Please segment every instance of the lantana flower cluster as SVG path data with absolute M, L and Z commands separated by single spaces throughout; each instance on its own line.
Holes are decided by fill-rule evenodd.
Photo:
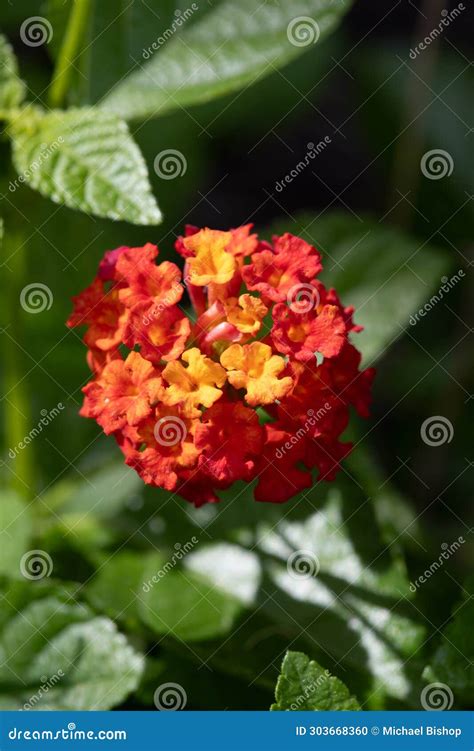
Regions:
M 289 233 L 262 242 L 249 225 L 225 231 L 188 226 L 175 248 L 184 259 L 184 271 L 168 260 L 157 264 L 158 248 L 150 243 L 137 248 L 121 247 L 105 253 L 93 283 L 76 298 L 68 326 L 88 326 L 84 337 L 93 378 L 84 388 L 85 397 L 81 415 L 95 419 L 105 432 L 114 436 L 128 464 L 136 470 L 145 483 L 175 492 L 197 506 L 219 500 L 218 492 L 238 481 L 255 482 L 255 500 L 281 503 L 313 484 L 314 480 L 332 480 L 352 445 L 339 440 L 348 423 L 351 404 L 361 416 L 367 416 L 373 370 L 359 370 L 361 355 L 349 340 L 349 334 L 361 329 L 352 322 L 353 308 L 343 307 L 335 290 L 326 288 L 318 278 L 322 268 L 320 254 L 312 245 Z

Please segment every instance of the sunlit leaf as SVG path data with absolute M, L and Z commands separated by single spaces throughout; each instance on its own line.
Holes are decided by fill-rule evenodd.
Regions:
M 139 149 L 131 137 L 126 124 L 118 117 L 112 114 L 85 109 L 70 110 L 66 112 L 54 111 L 47 113 L 29 109 L 24 115 L 15 119 L 9 129 L 13 144 L 13 159 L 21 181 L 58 203 L 98 216 L 140 224 L 158 224 L 161 220 L 161 214 L 151 193 L 145 163 Z
M 285 656 L 275 691 L 276 702 L 272 705 L 271 710 L 314 711 L 327 711 L 356 710 L 360 709 L 359 703 L 349 692 L 344 683 L 324 669 L 319 664 L 300 652 L 289 651 Z
M 186 24 L 163 43 L 150 35 L 151 54 L 142 67 L 116 86 L 100 105 L 104 108 L 115 111 L 127 119 L 156 116 L 173 109 L 205 101 L 243 87 L 281 67 L 313 45 L 318 44 L 334 29 L 351 5 L 348 1 L 335 3 L 330 0 L 272 0 L 263 3 L 258 0 L 224 0 L 216 4 L 198 21 Z

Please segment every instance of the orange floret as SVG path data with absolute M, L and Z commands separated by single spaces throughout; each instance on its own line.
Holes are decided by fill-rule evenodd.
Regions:
M 220 365 L 201 353 L 198 348 L 193 348 L 183 353 L 181 360 L 187 363 L 188 367 L 184 367 L 181 361 L 174 361 L 167 364 L 163 371 L 163 377 L 170 386 L 164 391 L 163 400 L 165 404 L 171 405 L 181 404 L 186 415 L 191 416 L 200 416 L 199 404 L 208 408 L 223 395 L 221 389 L 226 380 L 226 371 Z
M 234 275 L 237 265 L 234 256 L 226 251 L 232 237 L 231 233 L 207 229 L 203 230 L 184 239 L 183 243 L 187 250 L 194 253 L 193 257 L 189 257 L 188 264 L 190 283 L 195 286 L 206 286 L 211 283 L 220 285 L 230 281 Z
M 284 358 L 273 354 L 270 346 L 261 342 L 254 342 L 248 345 L 232 344 L 221 356 L 220 361 L 228 372 L 228 380 L 237 389 L 246 388 L 246 402 L 252 406 L 270 404 L 280 399 L 288 393 L 293 383 L 291 377 L 278 377 L 286 367 Z

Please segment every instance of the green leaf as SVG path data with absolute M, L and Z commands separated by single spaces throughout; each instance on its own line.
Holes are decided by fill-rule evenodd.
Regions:
M 402 543 L 406 550 L 415 546 L 419 547 L 417 540 L 422 534 L 416 509 L 408 498 L 401 494 L 396 487 L 386 480 L 374 454 L 361 441 L 358 435 L 355 439 L 357 446 L 346 459 L 346 465 L 364 488 L 366 495 L 374 500 L 373 504 L 374 512 L 384 539 L 388 544 L 401 548 Z
M 163 532 L 153 539 L 157 547 L 171 543 L 184 534 L 193 535 L 187 528 L 190 518 L 195 520 L 195 533 L 202 541 L 183 561 L 186 576 L 190 570 L 204 576 L 218 587 L 222 587 L 221 570 L 229 577 L 226 586 L 244 603 L 248 614 L 242 619 L 248 626 L 247 636 L 240 628 L 228 653 L 215 642 L 192 647 L 218 669 L 234 674 L 236 669 L 246 670 L 253 659 L 254 674 L 269 675 L 265 668 L 282 653 L 280 636 L 284 641 L 284 652 L 290 644 L 300 651 L 311 651 L 312 656 L 333 671 L 346 670 L 348 688 L 362 698 L 370 698 L 370 708 L 380 708 L 381 697 L 388 695 L 404 701 L 417 702 L 422 665 L 416 656 L 426 633 L 417 610 L 410 603 L 411 594 L 404 564 L 398 553 L 394 555 L 381 537 L 371 503 L 355 484 L 342 478 L 338 482 L 339 487 L 319 485 L 287 503 L 283 518 L 277 505 L 252 503 L 252 486 L 224 491 L 221 508 L 208 507 L 205 514 L 189 510 L 184 517 L 182 509 L 169 504 L 159 512 L 165 522 Z M 299 552 L 302 561 L 307 553 L 318 569 L 316 576 L 297 577 L 290 557 Z M 261 653 L 266 634 L 270 634 L 267 652 L 273 650 L 273 658 L 265 656 L 264 665 L 254 658 L 254 652 Z M 246 585 L 244 589 L 239 565 L 245 571 Z M 201 529 L 212 536 L 212 542 L 207 543 Z M 240 547 L 246 555 L 236 556 L 235 547 Z M 155 586 L 157 602 L 161 584 Z M 226 644 L 233 642 L 230 634 Z
M 346 686 L 337 678 L 333 676 L 316 662 L 309 659 L 304 653 L 289 651 L 285 656 L 276 687 L 275 694 L 276 702 L 271 706 L 271 710 L 307 710 L 321 711 L 360 710 L 360 706 L 355 697 L 351 696 Z
M 186 557 L 183 564 L 186 569 L 206 577 L 218 587 L 247 606 L 255 602 L 261 579 L 261 568 L 260 563 L 254 554 L 237 545 L 233 545 L 223 542 L 217 542 L 198 547 L 195 551 L 190 552 Z
M 20 562 L 22 555 L 28 551 L 28 546 L 32 531 L 32 523 L 29 506 L 12 491 L 7 491 L 2 494 L 0 505 L 0 575 L 6 575 L 16 578 L 21 578 Z
M 114 623 L 107 618 L 95 617 L 87 608 L 74 602 L 70 597 L 68 601 L 57 595 L 50 595 L 24 604 L 21 610 L 13 609 L 0 635 L 0 709 L 71 710 L 106 710 L 122 702 L 130 692 L 136 689 L 144 667 L 143 658 L 127 642 L 124 636 L 118 632 Z M 8 600 L 15 595 L 7 591 Z M 34 592 L 36 584 L 29 587 Z
M 26 86 L 19 76 L 16 58 L 12 49 L 6 38 L 0 34 L 0 109 L 8 109 L 18 107 L 24 99 L 26 91 Z
M 112 462 L 95 471 L 87 470 L 87 481 L 82 478 L 76 479 L 68 478 L 57 483 L 43 496 L 47 505 L 55 508 L 60 514 L 76 514 L 84 516 L 92 515 L 106 519 L 113 518 L 120 511 L 130 498 L 139 493 L 142 487 L 142 482 L 135 472 L 121 462 Z
M 412 688 L 412 674 L 417 672 L 407 662 L 423 642 L 424 628 L 415 620 L 416 612 L 409 607 L 409 586 L 403 566 L 399 560 L 393 561 L 381 541 L 370 507 L 366 503 L 354 509 L 354 504 L 345 502 L 339 490 L 331 487 L 327 502 L 321 511 L 308 515 L 303 522 L 282 520 L 273 531 L 259 532 L 260 550 L 264 556 L 269 577 L 276 587 L 272 598 L 266 601 L 264 608 L 274 619 L 301 634 L 311 650 L 322 644 L 324 656 L 330 655 L 345 668 L 362 673 L 368 670 L 373 677 L 373 688 L 398 698 L 408 698 Z M 311 575 L 298 575 L 298 561 L 305 562 Z M 272 593 L 269 582 L 264 590 Z
M 427 682 L 443 682 L 452 690 L 457 705 L 464 705 L 468 708 L 472 703 L 474 692 L 474 577 L 470 577 L 464 586 L 464 599 L 454 608 L 453 619 L 445 630 L 442 641 L 435 653 L 429 665 L 422 675 Z
M 87 588 L 86 594 L 93 606 L 135 628 L 139 620 L 156 634 L 171 636 L 184 641 L 200 641 L 221 636 L 230 630 L 243 607 L 238 598 L 215 583 L 212 577 L 182 569 L 182 561 L 190 553 L 178 546 L 167 556 L 161 553 L 141 554 L 134 552 L 125 552 L 114 557 L 102 567 Z
M 291 232 L 314 244 L 321 251 L 324 270 L 320 278 L 329 286 L 334 286 L 341 297 L 343 304 L 355 306 L 355 322 L 365 327 L 363 332 L 354 335 L 353 342 L 362 352 L 366 363 L 376 360 L 404 330 L 410 326 L 410 318 L 443 283 L 441 278 L 448 265 L 447 258 L 441 250 L 371 218 L 361 220 L 343 213 L 335 212 L 318 218 L 302 213 L 293 220 L 282 220 L 270 229 L 272 233 Z
M 151 193 L 145 163 L 139 149 L 131 137 L 126 124 L 116 115 L 88 109 L 74 109 L 66 112 L 58 111 L 43 113 L 37 110 L 30 109 L 9 126 L 9 130 L 13 140 L 13 160 L 21 178 L 30 186 L 55 202 L 98 216 L 140 224 L 158 224 L 161 220 L 161 214 Z
M 148 591 L 140 593 L 140 601 L 139 608 L 142 620 L 157 634 L 169 635 L 181 640 L 190 642 L 208 639 L 223 635 L 229 632 L 242 608 L 238 600 L 220 589 L 203 576 L 176 568 L 169 570 L 165 567 L 173 561 L 172 556 L 168 561 L 163 557 L 154 556 L 145 569 L 144 583 L 149 585 Z M 157 577 L 157 581 L 153 582 L 153 576 Z
M 103 108 L 115 111 L 127 119 L 156 116 L 173 109 L 206 101 L 243 87 L 281 67 L 316 43 L 320 43 L 336 26 L 350 6 L 351 2 L 335 3 L 330 0 L 301 0 L 297 4 L 292 0 L 269 0 L 263 4 L 258 0 L 223 0 L 207 12 L 203 18 L 191 24 L 192 16 L 164 43 L 152 38 L 148 62 L 118 85 L 100 104 Z M 171 23 L 170 28 L 173 33 L 177 29 Z
M 49 544 L 53 546 L 65 541 L 82 551 L 93 550 L 112 544 L 121 520 L 120 514 L 128 504 L 138 499 L 142 488 L 142 482 L 137 474 L 120 462 L 106 464 L 96 471 L 83 467 L 83 472 L 78 475 L 67 477 L 52 485 L 43 495 L 42 517 L 43 531 Z M 53 515 L 47 510 L 54 510 Z
M 133 551 L 125 551 L 115 555 L 112 559 L 105 561 L 86 588 L 86 598 L 97 611 L 105 613 L 115 620 L 119 620 L 135 628 L 139 620 L 139 599 L 144 581 L 146 558 Z

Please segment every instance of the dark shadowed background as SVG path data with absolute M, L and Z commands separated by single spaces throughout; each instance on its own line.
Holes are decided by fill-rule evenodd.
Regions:
M 116 619 L 149 654 L 147 677 L 125 706 L 153 707 L 153 689 L 168 680 L 186 687 L 189 708 L 267 708 L 272 700 L 272 689 L 285 649 L 301 648 L 339 676 L 371 708 L 419 707 L 417 679 L 437 648 L 453 607 L 459 602 L 472 558 L 473 492 L 473 242 L 472 11 L 464 9 L 424 51 L 414 49 L 455 3 L 359 0 L 333 34 L 282 69 L 237 92 L 194 107 L 180 107 L 159 118 L 130 122 L 130 129 L 145 156 L 154 192 L 165 218 L 157 228 L 99 219 L 57 206 L 25 187 L 13 194 L 7 185 L 13 176 L 1 168 L 4 221 L 11 217 L 27 242 L 24 282 L 46 284 L 53 296 L 53 305 L 38 316 L 20 312 L 21 340 L 7 340 L 4 358 L 14 357 L 23 376 L 20 398 L 31 425 L 61 402 L 65 407 L 27 450 L 32 492 L 43 512 L 35 532 L 54 560 L 56 577 L 79 584 L 91 581 L 90 607 Z M 240 528 L 245 519 L 272 525 L 279 515 L 291 512 L 294 523 L 322 504 L 330 488 L 316 486 L 311 492 L 311 507 L 292 503 L 282 509 L 257 508 L 247 493 L 227 509 L 194 511 L 180 498 L 167 505 L 167 494 L 122 477 L 120 453 L 93 422 L 78 417 L 82 387 L 89 377 L 81 335 L 64 327 L 73 297 L 91 281 L 104 250 L 123 245 L 159 244 L 161 259 L 174 257 L 173 242 L 186 223 L 223 229 L 251 222 L 268 237 L 272 227 L 301 232 L 321 249 L 327 278 L 336 280 L 343 300 L 358 300 L 366 331 L 365 364 L 377 364 L 371 419 L 353 421 L 352 436 L 358 446 L 335 487 L 343 499 L 342 517 L 332 518 L 333 530 L 343 521 L 345 533 L 364 562 L 373 559 L 371 523 L 363 514 L 371 507 L 390 552 L 407 566 L 407 581 L 414 581 L 460 535 L 466 542 L 418 592 L 412 616 L 425 633 L 405 672 L 415 687 L 402 696 L 374 692 L 371 674 L 358 665 L 379 659 L 365 641 L 352 643 L 352 631 L 338 614 L 312 625 L 325 599 L 306 612 L 303 593 L 291 602 L 291 590 L 275 596 L 270 571 L 277 548 L 262 552 L 262 575 L 256 600 L 262 604 L 216 641 L 187 639 L 186 629 L 172 636 L 149 622 L 137 628 L 135 612 L 116 618 L 120 606 L 108 598 L 135 566 L 134 551 L 174 549 L 197 531 L 203 541 L 252 549 L 257 539 L 255 526 L 245 535 Z M 103 31 L 77 65 L 69 103 L 94 105 L 131 66 L 143 64 L 143 51 L 172 21 L 175 3 L 162 2 L 153 31 L 149 24 L 124 29 L 120 19 L 108 25 L 115 3 L 97 2 L 95 22 Z M 61 2 L 50 48 L 24 46 L 18 31 L 23 18 L 39 13 L 37 2 L 2 3 L 0 26 L 13 45 L 31 92 L 41 99 L 53 71 L 54 46 L 61 38 Z M 253 564 L 223 547 L 212 564 L 231 594 L 251 581 Z M 113 578 L 94 589 L 94 571 L 110 552 L 122 547 L 131 558 Z M 22 491 L 21 457 L 9 458 L 10 439 L 3 425 L 3 477 Z M 344 602 L 355 620 L 379 623 L 364 607 L 381 605 L 386 595 L 383 585 L 359 607 L 356 599 Z M 168 148 L 180 153 L 181 175 L 165 180 L 154 167 L 158 155 Z M 426 177 L 420 163 L 429 150 L 442 150 L 449 174 L 439 180 Z M 421 434 L 425 420 L 441 417 L 446 439 L 429 446 Z M 460 269 L 464 273 L 416 319 L 412 316 Z M 69 514 L 77 514 L 78 529 L 70 533 L 61 517 L 61 498 L 66 498 Z M 326 585 L 342 593 L 343 569 L 328 569 Z M 1 282 L 6 291 L 14 285 L 8 251 L 2 265 Z M 351 567 L 353 559 L 342 539 L 333 556 Z M 303 536 L 328 535 L 312 516 Z M 308 144 L 319 145 L 318 154 L 302 169 L 296 167 L 308 154 Z M 1 164 L 8 162 L 10 146 L 0 143 Z M 104 466 L 115 468 L 98 483 L 94 479 Z M 388 330 L 371 345 L 371 328 Z M 392 602 L 401 618 L 409 604 Z M 453 688 L 458 707 L 469 702 Z M 7 331 L 11 312 L 1 302 Z M 8 409 L 10 391 L 6 383 L 3 404 Z M 364 586 L 355 574 L 354 590 Z M 191 620 L 188 631 L 201 628 Z

